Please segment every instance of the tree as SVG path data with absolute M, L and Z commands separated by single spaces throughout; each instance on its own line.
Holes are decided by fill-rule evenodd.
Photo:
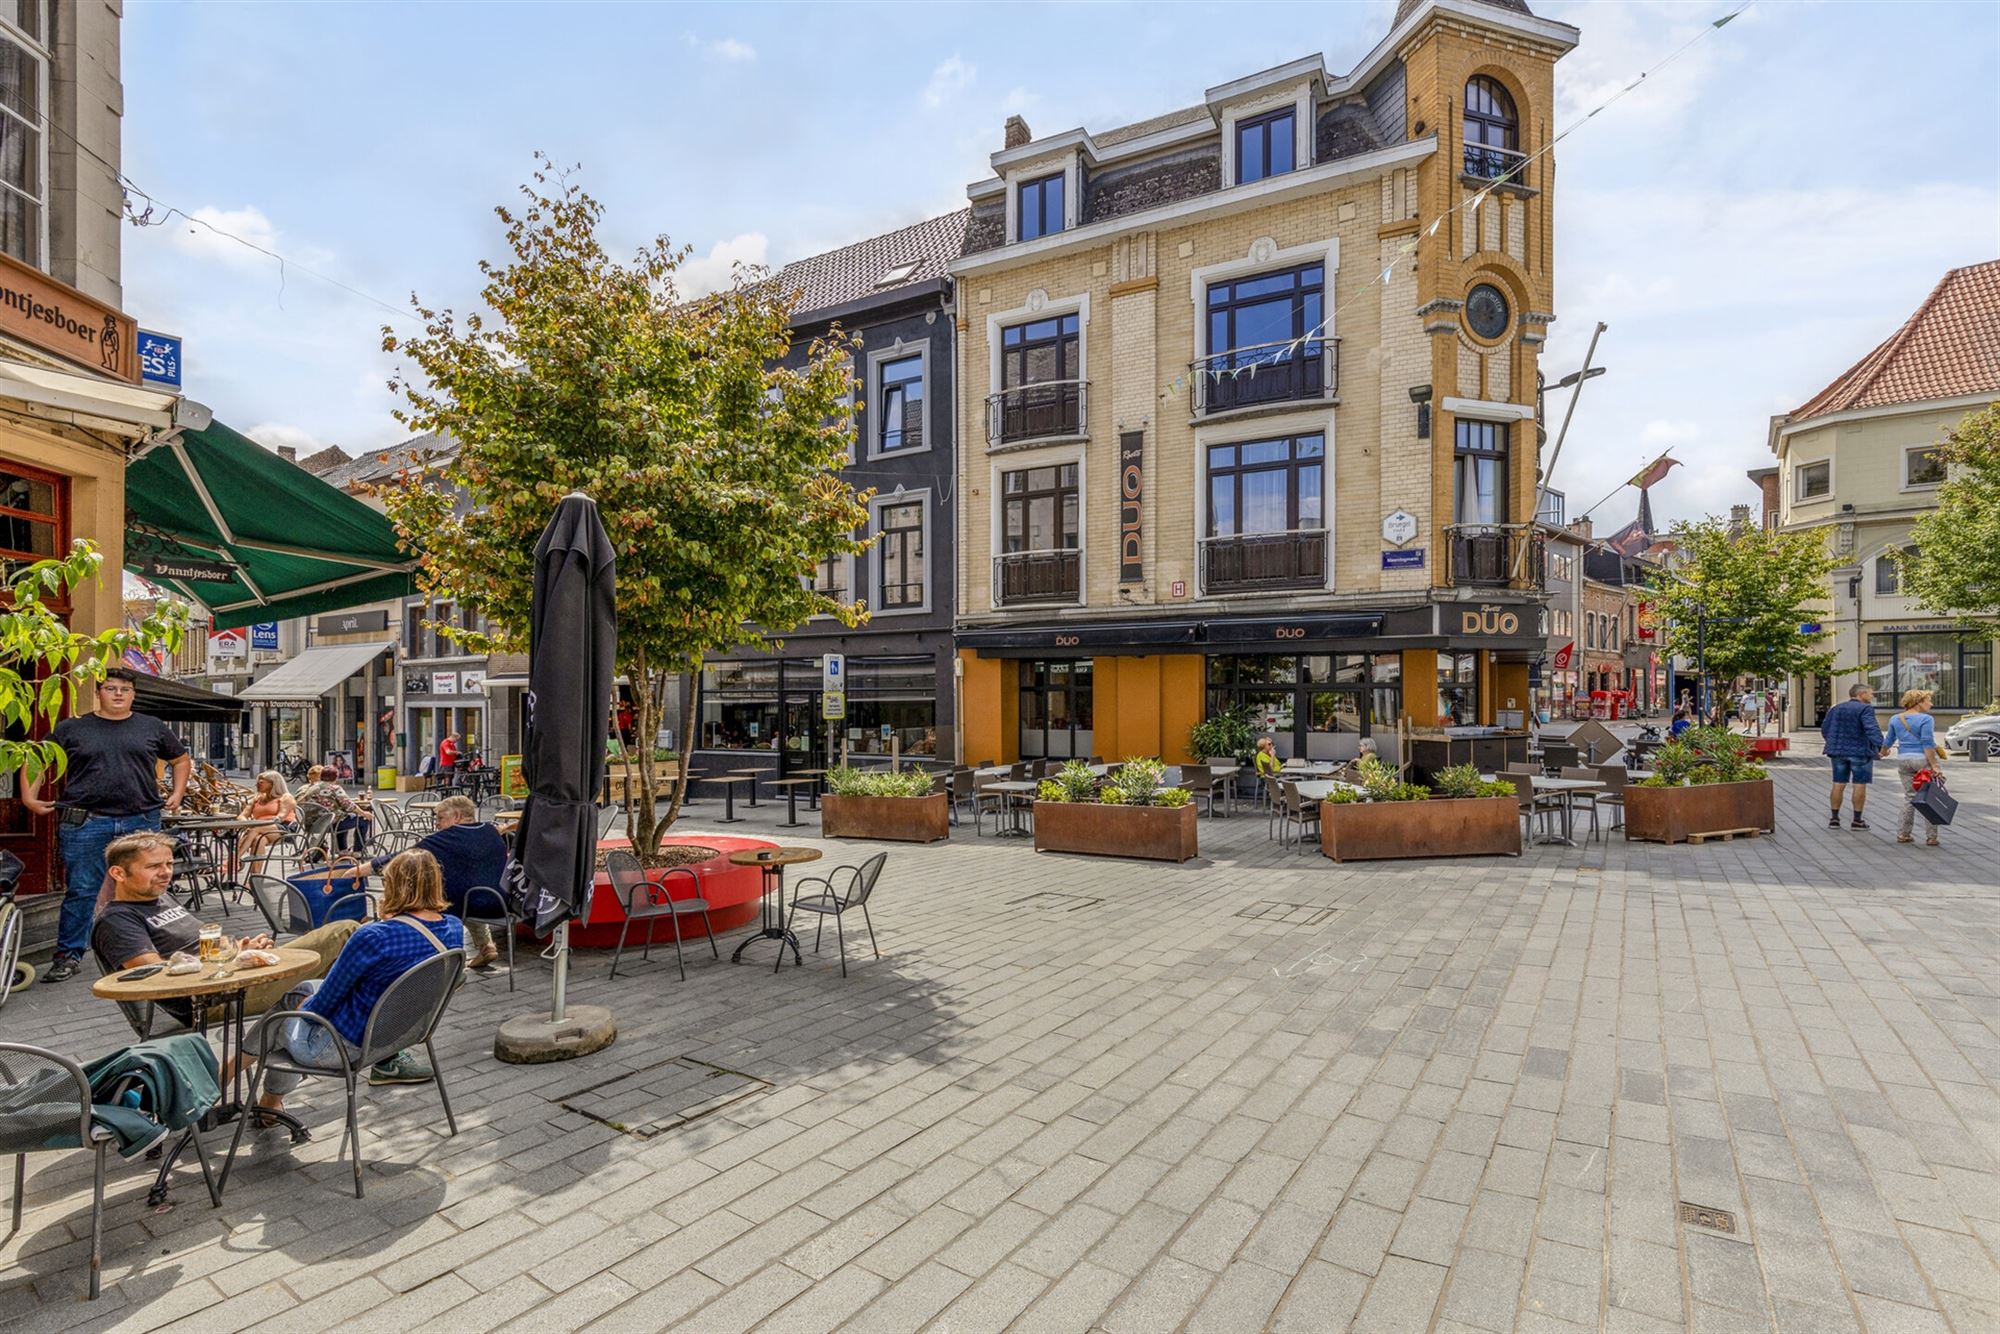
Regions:
M 839 476 L 851 444 L 850 346 L 836 336 L 814 342 L 802 368 L 785 369 L 792 302 L 759 270 L 739 267 L 727 291 L 683 300 L 674 280 L 687 251 L 658 236 L 620 264 L 597 239 L 603 206 L 540 156 L 522 209 L 497 208 L 510 258 L 481 264 L 485 310 L 459 317 L 413 302 L 424 332 L 408 339 L 384 328 L 384 347 L 415 364 L 390 383 L 407 401 L 398 418 L 414 429 L 449 434 L 460 447 L 440 468 L 403 477 L 383 498 L 405 546 L 420 555 L 419 586 L 483 613 L 493 633 L 435 627 L 474 649 L 527 645 L 534 545 L 560 497 L 575 489 L 595 498 L 616 552 L 619 667 L 633 687 L 640 797 L 630 815 L 634 851 L 650 861 L 681 807 L 679 784 L 664 820 L 656 818 L 655 737 L 672 673 L 699 673 L 705 658 L 764 632 L 778 635 L 821 613 L 857 625 L 866 609 L 811 591 L 811 574 L 826 557 L 861 552 L 867 499 Z M 679 728 L 684 748 L 692 741 L 695 702 L 690 694 Z
M 66 557 L 38 561 L 14 572 L 0 599 L 0 722 L 11 735 L 0 735 L 0 778 L 18 773 L 31 786 L 47 775 L 62 777 L 68 758 L 55 742 L 30 738 L 38 723 L 46 726 L 77 712 L 86 686 L 94 686 L 128 649 L 178 648 L 186 625 L 186 605 L 164 600 L 135 628 L 113 627 L 93 636 L 73 632 L 50 602 L 99 574 L 103 558 L 91 542 L 78 540 Z
M 1935 615 L 1956 618 L 1964 630 L 1985 639 L 1994 633 L 1990 620 L 2000 614 L 2000 403 L 1967 415 L 1947 436 L 1941 448 L 1949 473 L 1937 492 L 1937 509 L 1917 520 L 1912 533 L 1916 555 L 1898 557 L 1902 591 Z M 1989 618 L 1985 626 L 1973 624 L 1978 617 Z
M 1836 562 L 1820 533 L 1751 529 L 1733 533 L 1722 519 L 1711 517 L 1700 522 L 1678 524 L 1673 531 L 1678 557 L 1673 568 L 1653 573 L 1649 581 L 1659 618 L 1664 621 L 1664 651 L 1704 663 L 1710 675 L 1726 679 L 1741 675 L 1767 677 L 1832 673 L 1833 653 L 1816 648 L 1832 632 L 1802 628 L 1816 621 L 1828 595 L 1828 578 Z

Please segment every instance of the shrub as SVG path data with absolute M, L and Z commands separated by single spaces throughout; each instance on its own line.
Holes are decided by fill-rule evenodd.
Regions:
M 1151 804 L 1158 807 L 1177 808 L 1188 805 L 1193 798 L 1187 789 L 1175 787 L 1167 787 L 1159 790 L 1155 793 Z
M 1445 799 L 1456 799 L 1511 796 L 1515 795 L 1514 785 L 1505 781 L 1487 781 L 1482 778 L 1476 765 L 1467 763 L 1439 770 L 1434 776 L 1431 790 L 1434 796 Z
M 1246 762 L 1255 751 L 1256 737 L 1247 708 L 1239 707 L 1225 709 L 1197 724 L 1189 732 L 1188 748 L 1198 761 L 1204 762 L 1222 756 Z
M 1101 804 L 1114 805 L 1122 805 L 1129 804 L 1126 792 L 1121 788 L 1114 785 L 1108 785 L 1099 791 L 1098 799 Z
M 1070 801 L 1067 791 L 1056 779 L 1044 779 L 1039 782 L 1036 795 L 1038 801 L 1065 803 Z
M 1657 750 L 1652 761 L 1654 776 L 1639 783 L 1646 787 L 1671 787 L 1754 781 L 1764 778 L 1766 774 L 1751 752 L 1748 740 L 1720 727 L 1693 727 Z
M 837 796 L 902 797 L 923 797 L 932 794 L 935 782 L 930 774 L 917 770 L 898 772 L 858 770 L 852 767 L 840 766 L 829 770 L 826 776 L 827 790 Z
M 1362 755 L 1356 766 L 1359 785 L 1370 800 L 1391 800 L 1402 799 L 1393 795 L 1394 791 L 1402 785 L 1398 770 L 1374 755 Z
M 1124 793 L 1127 803 L 1134 805 L 1151 805 L 1163 782 L 1165 767 L 1161 761 L 1134 757 L 1125 761 L 1117 777 L 1116 784 Z
M 1351 804 L 1360 803 L 1366 800 L 1366 793 L 1356 788 L 1344 786 L 1334 788 L 1325 800 L 1333 804 Z
M 1051 781 L 1058 785 L 1064 795 L 1056 799 L 1068 802 L 1088 802 L 1094 799 L 1099 779 L 1086 760 L 1072 759 L 1062 767 Z

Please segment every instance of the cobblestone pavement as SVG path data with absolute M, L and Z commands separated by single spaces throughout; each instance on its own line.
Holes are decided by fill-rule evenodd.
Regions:
M 581 959 L 572 997 L 614 1007 L 622 1035 L 607 1053 L 567 1066 L 507 1068 L 489 1055 L 496 1022 L 547 1003 L 547 964 L 524 957 L 516 995 L 495 975 L 461 993 L 439 1044 L 461 1130 L 447 1139 L 431 1088 L 373 1089 L 362 1111 L 369 1196 L 357 1203 L 337 1159 L 339 1099 L 324 1088 L 296 1097 L 319 1136 L 294 1150 L 262 1134 L 217 1211 L 185 1168 L 170 1213 L 148 1211 L 140 1164 L 113 1166 L 102 1300 L 83 1304 L 88 1162 L 80 1153 L 30 1158 L 25 1222 L 0 1250 L 0 1322 L 11 1329 L 623 1329 L 1424 1330 L 2000 1330 L 2000 972 L 2000 766 L 1952 770 L 1964 809 L 1939 851 L 1893 844 L 1894 794 L 1880 787 L 1872 832 L 1825 829 L 1822 767 L 1801 759 L 1777 765 L 1780 835 L 1695 848 L 1603 842 L 1504 859 L 1347 866 L 1276 848 L 1259 814 L 1202 822 L 1205 858 L 1180 867 L 1050 856 L 992 837 L 893 850 L 874 907 L 882 951 L 842 979 L 830 952 L 777 974 L 694 956 L 682 984 L 667 953 L 609 983 L 603 958 Z M 122 1042 L 126 1030 L 80 981 L 19 996 L 0 1013 L 0 1033 L 90 1057 Z M 1732 1232 L 1680 1221 L 1682 1202 L 1733 1215 Z M 580 1091 L 632 1071 L 651 1092 Z M 676 1129 L 669 1114 L 698 1097 L 716 1108 Z M 712 828 L 718 805 L 704 802 L 676 833 Z M 591 1097 L 624 1131 L 566 1109 Z M 770 802 L 732 832 L 772 832 Z

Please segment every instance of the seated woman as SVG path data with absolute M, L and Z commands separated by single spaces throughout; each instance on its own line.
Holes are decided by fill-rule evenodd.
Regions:
M 259 858 L 269 846 L 285 834 L 295 830 L 299 823 L 297 804 L 283 776 L 274 770 L 265 770 L 255 777 L 255 794 L 239 812 L 243 818 L 278 821 L 274 826 L 246 831 L 239 840 L 239 859 L 246 864 Z M 232 877 L 237 873 L 237 867 L 231 866 Z
M 336 770 L 331 766 L 314 766 L 309 772 L 307 786 L 301 789 L 296 799 L 299 806 L 314 805 L 327 809 L 334 817 L 336 830 L 342 846 L 348 848 L 365 848 L 372 837 L 372 808 L 367 798 L 350 798 L 339 785 Z
M 338 1038 L 326 1026 L 299 1019 L 285 1020 L 282 1037 L 291 1056 L 300 1063 L 337 1070 L 340 1063 L 333 1044 L 340 1041 L 350 1062 L 358 1060 L 369 1017 L 385 990 L 413 967 L 446 950 L 464 947 L 461 921 L 447 914 L 441 868 L 428 852 L 413 850 L 395 856 L 384 869 L 380 919 L 353 932 L 325 979 L 303 982 L 286 995 L 282 1008 L 303 1010 L 327 1018 Z M 370 1084 L 423 1083 L 434 1074 L 416 1053 L 406 1050 L 370 1069 Z M 299 1077 L 273 1071 L 258 1102 L 262 1108 L 282 1109 L 282 1096 L 297 1084 Z

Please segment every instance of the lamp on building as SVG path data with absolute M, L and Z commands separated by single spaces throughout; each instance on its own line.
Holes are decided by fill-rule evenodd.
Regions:
M 1421 439 L 1428 439 L 1431 435 L 1431 410 L 1430 403 L 1433 392 L 1431 384 L 1414 385 L 1408 390 L 1410 399 L 1417 408 L 1417 436 Z

